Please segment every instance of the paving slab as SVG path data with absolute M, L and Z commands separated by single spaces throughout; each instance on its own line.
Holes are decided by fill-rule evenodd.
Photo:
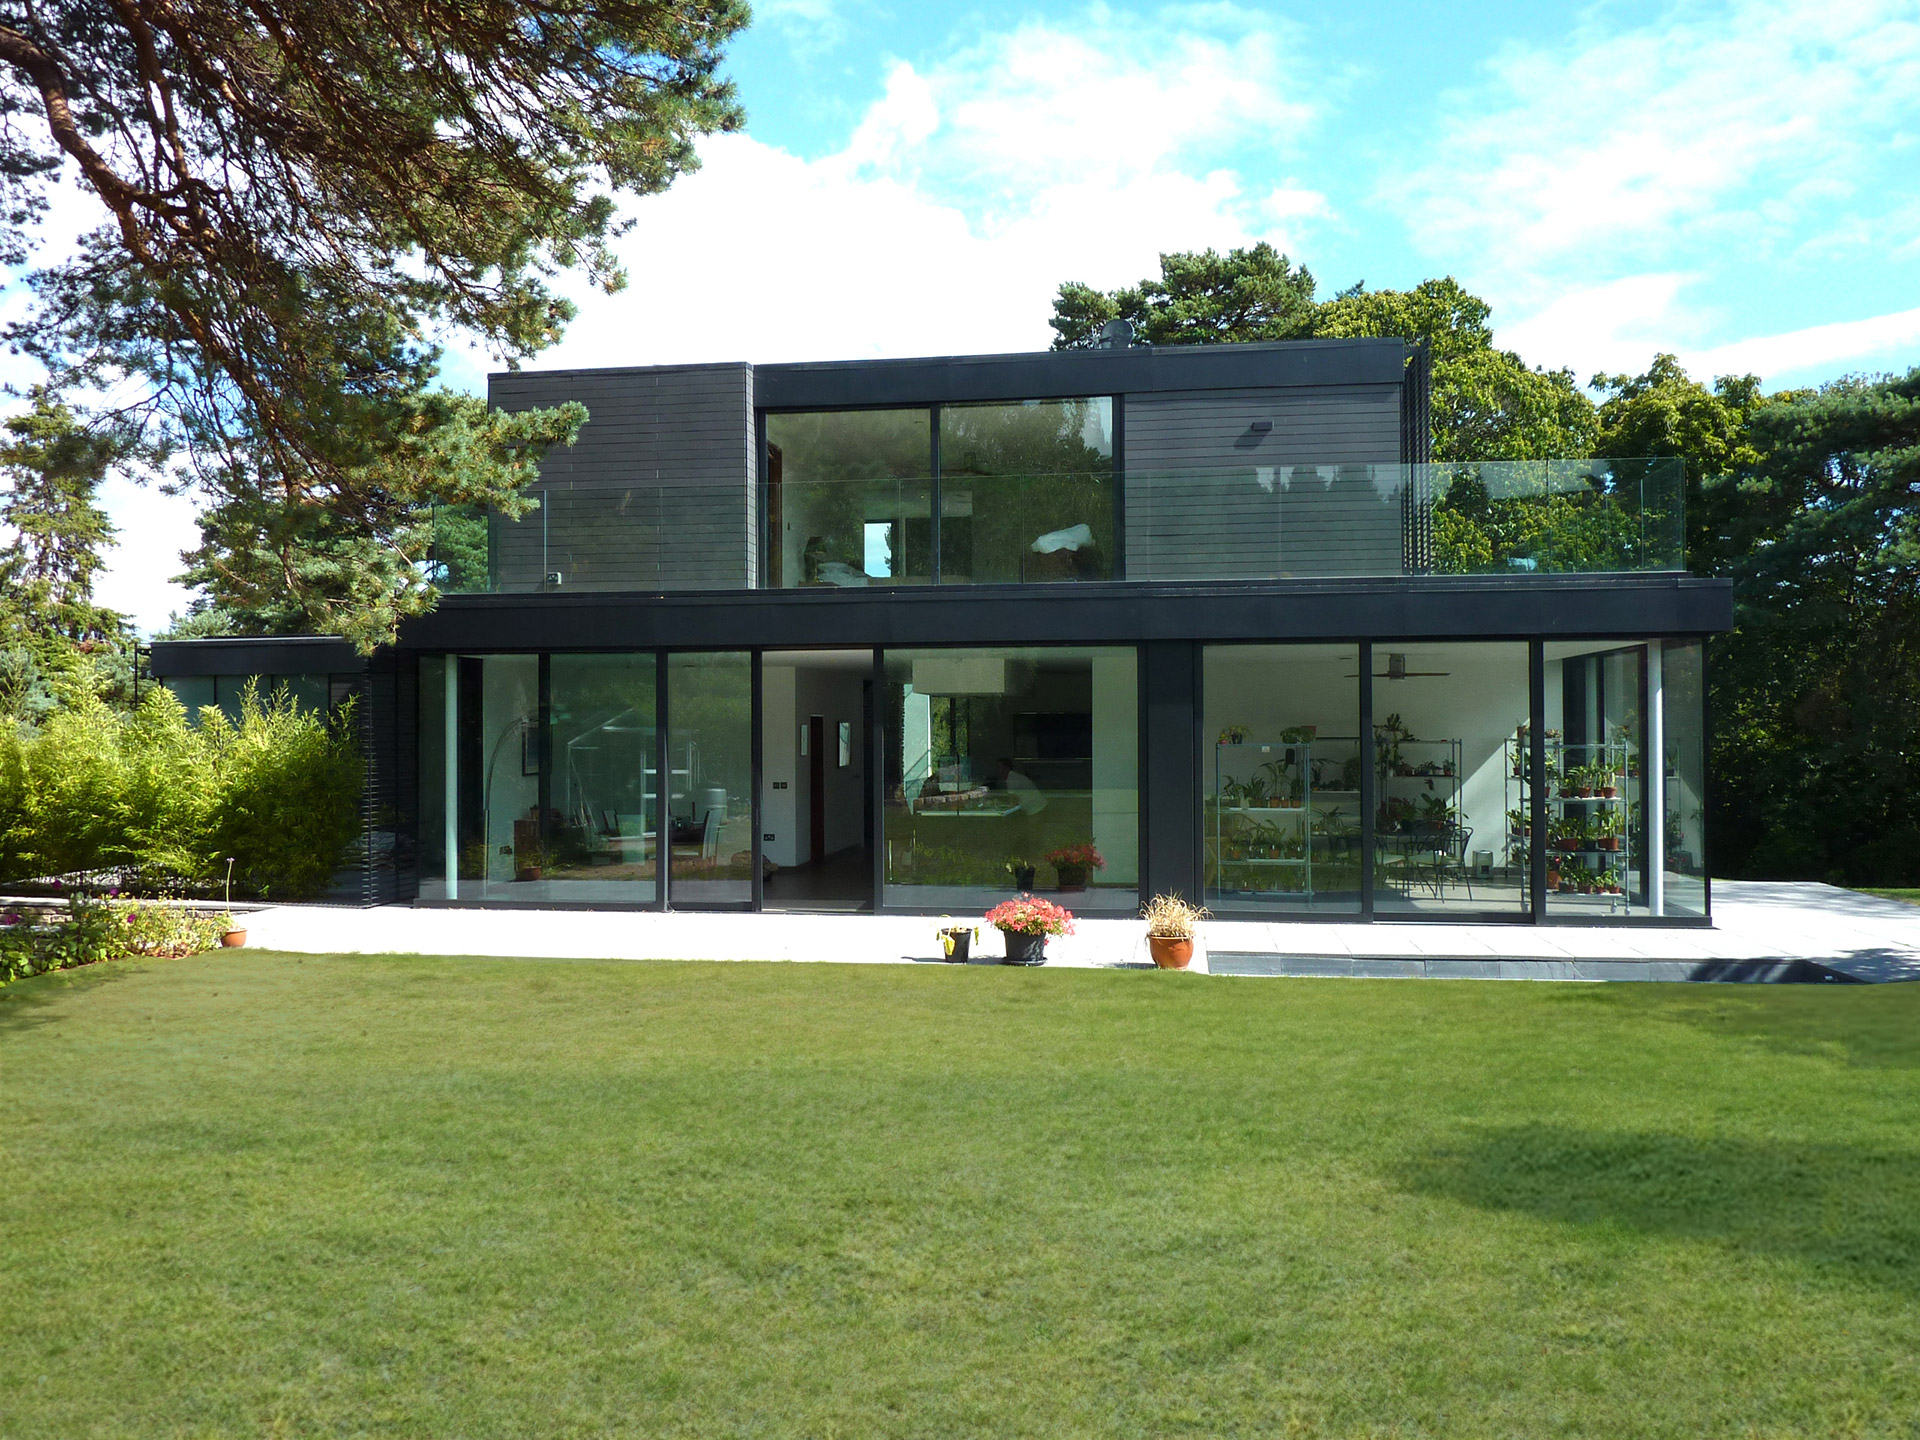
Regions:
M 1715 882 L 1713 927 L 1470 925 L 1430 922 L 1361 924 L 1220 920 L 1205 924 L 1192 968 L 1198 973 L 1396 978 L 1516 978 L 1563 981 L 1640 980 L 1920 980 L 1920 907 L 1811 883 Z M 814 963 L 936 963 L 942 959 L 935 916 L 460 909 L 400 906 L 359 909 L 275 905 L 248 914 L 251 944 L 305 953 L 406 953 L 647 960 L 748 960 Z M 1048 944 L 1047 964 L 1071 968 L 1150 966 L 1142 921 L 1091 917 Z M 975 950 L 982 960 L 1004 954 L 1001 936 L 983 927 Z

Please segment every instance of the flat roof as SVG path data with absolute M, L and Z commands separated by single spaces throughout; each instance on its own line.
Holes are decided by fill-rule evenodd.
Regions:
M 1399 338 L 1355 338 L 1256 343 L 1154 346 L 901 358 L 877 358 L 757 364 L 742 362 L 493 372 L 489 383 L 521 388 L 529 381 L 743 369 L 751 372 L 756 406 L 773 409 L 803 409 L 1044 398 L 1165 391 L 1312 386 L 1395 385 L 1402 383 L 1411 344 Z

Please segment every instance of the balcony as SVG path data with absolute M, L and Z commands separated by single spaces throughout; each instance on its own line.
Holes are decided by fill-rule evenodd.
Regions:
M 663 591 L 1277 579 L 1452 574 L 1636 573 L 1683 570 L 1683 473 L 1679 460 L 1660 458 L 1434 464 L 1341 464 L 901 477 L 752 484 L 535 485 L 536 508 L 517 521 L 450 508 L 436 513 L 431 575 L 446 593 L 527 593 L 550 590 Z

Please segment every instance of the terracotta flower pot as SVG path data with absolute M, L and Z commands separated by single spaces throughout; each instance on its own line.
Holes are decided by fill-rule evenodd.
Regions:
M 221 945 L 226 948 L 240 948 L 245 946 L 247 942 L 248 932 L 245 928 L 234 928 L 224 932 L 221 937 Z
M 1185 970 L 1189 965 L 1192 957 L 1194 942 L 1191 938 L 1177 938 L 1148 935 L 1149 950 L 1156 967 L 1162 969 Z

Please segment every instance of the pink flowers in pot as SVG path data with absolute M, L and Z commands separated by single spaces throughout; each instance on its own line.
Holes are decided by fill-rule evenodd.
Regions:
M 1070 911 L 1047 900 L 1027 893 L 997 905 L 984 916 L 986 923 L 1004 932 L 1032 935 L 1060 935 L 1073 933 L 1073 917 Z
M 1059 848 L 1046 856 L 1047 862 L 1057 868 L 1074 869 L 1084 871 L 1106 868 L 1106 860 L 1090 841 Z

